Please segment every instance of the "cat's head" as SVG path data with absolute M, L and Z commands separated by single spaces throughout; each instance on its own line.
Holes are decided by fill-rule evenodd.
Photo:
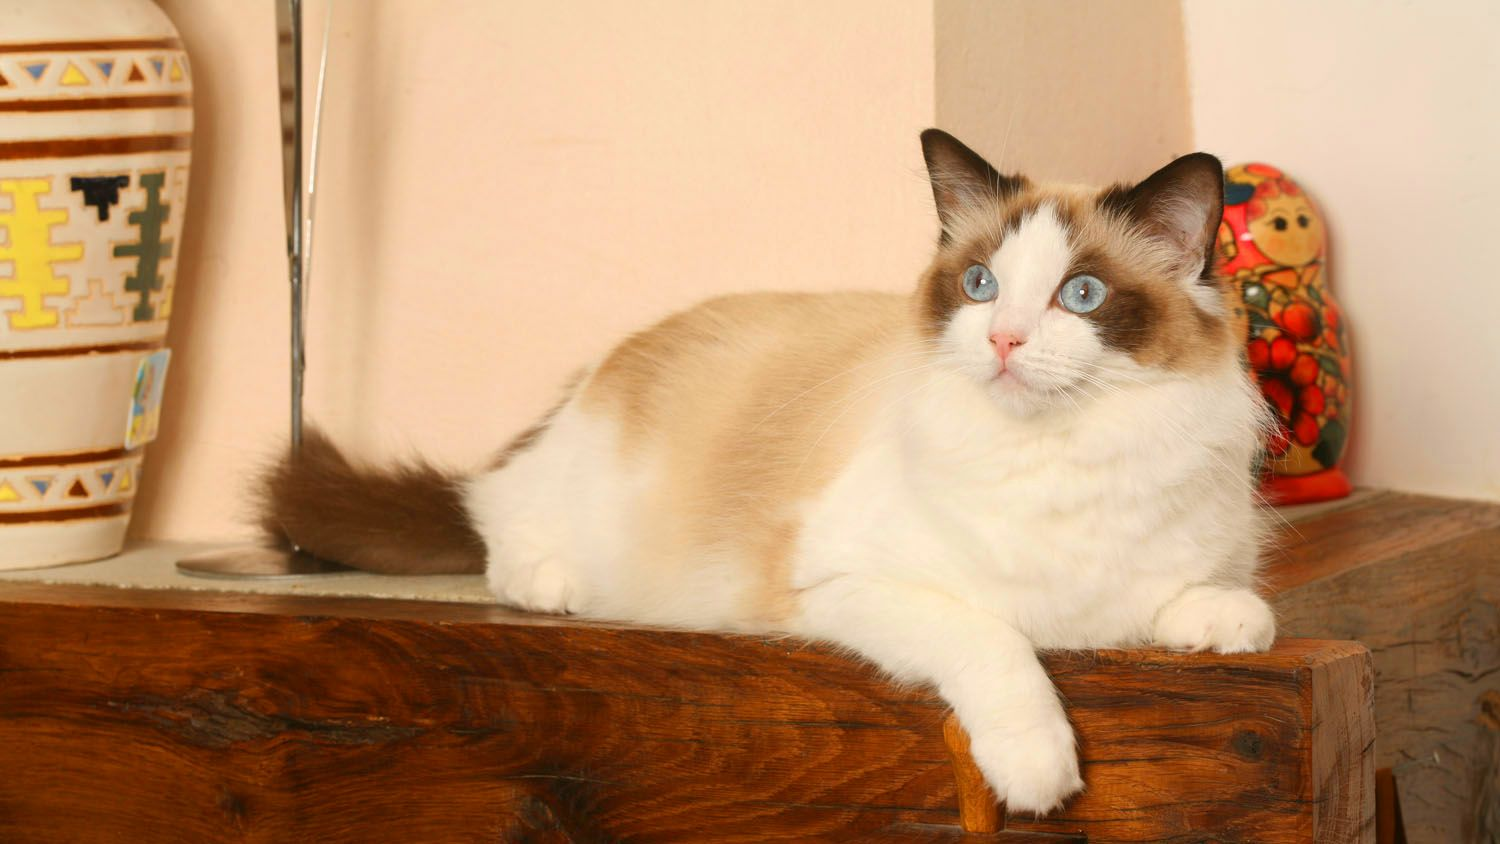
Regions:
M 1004 175 L 949 134 L 933 129 L 922 133 L 923 149 L 942 227 L 937 252 L 917 291 L 916 305 L 923 335 L 965 376 L 977 380 L 1005 409 L 1024 416 L 1045 408 L 1073 406 L 1079 397 L 1234 363 L 1241 345 L 1232 323 L 1228 286 L 1214 275 L 1214 240 L 1222 213 L 1223 173 L 1219 160 L 1203 152 L 1180 157 L 1138 184 L 1101 189 L 1038 185 L 1019 175 Z

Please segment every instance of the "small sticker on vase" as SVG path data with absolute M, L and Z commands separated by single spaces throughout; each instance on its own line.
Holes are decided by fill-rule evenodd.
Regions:
M 143 358 L 138 366 L 133 389 L 124 447 L 128 450 L 148 443 L 155 439 L 158 429 L 164 382 L 170 357 L 170 349 L 162 349 Z

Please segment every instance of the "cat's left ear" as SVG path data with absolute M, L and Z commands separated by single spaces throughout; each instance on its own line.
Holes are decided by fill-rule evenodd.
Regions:
M 1106 192 L 1100 201 L 1100 205 L 1116 208 L 1140 224 L 1149 235 L 1164 242 L 1182 257 L 1184 272 L 1190 267 L 1200 269 L 1204 279 L 1212 276 L 1217 232 L 1223 213 L 1224 177 L 1221 161 L 1211 154 L 1199 152 L 1181 156 L 1129 190 L 1116 189 Z
M 1001 174 L 981 156 L 946 132 L 933 128 L 922 132 L 920 138 L 941 225 L 940 243 L 950 241 L 956 222 L 967 213 L 994 214 L 998 209 L 998 203 L 1023 189 L 1026 183 L 1023 176 Z

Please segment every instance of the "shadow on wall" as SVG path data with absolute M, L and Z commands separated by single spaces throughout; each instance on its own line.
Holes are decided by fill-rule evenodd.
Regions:
M 182 25 L 180 15 L 173 14 L 172 1 L 158 2 L 177 26 L 191 63 L 194 92 L 193 148 L 187 208 L 173 210 L 187 215 L 177 252 L 172 304 L 174 316 L 170 323 L 166 342 L 173 355 L 163 396 L 160 428 L 164 435 L 149 447 L 150 458 L 144 462 L 129 531 L 131 537 L 150 535 L 150 526 L 163 492 L 181 475 L 177 449 L 171 447 L 173 441 L 192 437 L 190 397 L 194 395 L 205 372 L 198 368 L 183 366 L 180 362 L 206 353 L 213 340 L 212 331 L 194 330 L 205 319 L 205 286 L 224 276 L 206 241 L 203 221 L 219 183 L 219 174 L 229 161 L 221 154 L 221 124 L 211 104 L 222 101 L 216 94 L 216 84 L 223 85 L 214 62 L 197 60 L 210 40 Z
M 622 336 L 675 309 L 730 290 L 908 289 L 930 254 L 934 215 L 915 136 L 934 123 L 959 131 L 979 150 L 1046 174 L 1077 178 L 1141 176 L 1188 147 L 1178 6 L 1170 0 L 1145 0 L 1117 13 L 1110 3 L 950 0 L 873 4 L 860 0 L 735 0 L 658 2 L 651 13 L 605 0 L 560 4 L 345 3 L 334 24 L 309 315 L 308 414 L 357 452 L 373 455 L 413 448 L 456 465 L 481 458 L 555 401 L 559 383 Z M 205 539 L 245 535 L 244 481 L 287 430 L 287 299 L 272 4 L 237 0 L 159 0 L 191 51 L 199 85 L 194 167 L 164 415 L 132 529 L 137 537 Z M 326 0 L 305 0 L 304 70 L 315 78 Z M 1022 94 L 1033 106 L 1010 115 L 1009 105 Z
M 353 29 L 349 71 L 341 74 L 352 103 L 350 124 L 336 137 L 347 138 L 350 160 L 360 162 L 369 170 L 363 174 L 352 174 L 346 185 L 350 200 L 344 207 L 357 221 L 351 231 L 373 232 L 387 230 L 387 202 L 382 201 L 380 173 L 385 172 L 390 161 L 389 133 L 370 129 L 381 122 L 374 118 L 382 112 L 382 93 L 400 84 L 399 75 L 406 44 L 403 38 L 393 37 L 382 24 L 383 15 L 381 3 L 362 5 L 357 20 L 346 25 Z M 377 410 L 374 401 L 373 369 L 354 362 L 372 356 L 376 339 L 375 322 L 381 312 L 382 283 L 388 276 L 376 270 L 385 262 L 386 241 L 366 237 L 367 242 L 346 245 L 339 257 L 346 268 L 335 283 L 343 289 L 340 301 L 353 303 L 357 318 L 342 323 L 350 336 L 330 338 L 327 350 L 346 349 L 354 359 L 339 370 L 354 373 L 341 394 L 334 395 L 345 419 L 370 418 Z
M 131 526 L 132 537 L 159 536 L 157 520 L 174 485 L 188 482 L 184 458 L 188 441 L 215 440 L 214 447 L 269 454 L 278 446 L 264 438 L 222 443 L 223 432 L 205 430 L 201 404 L 205 379 L 248 363 L 224 348 L 214 320 L 224 320 L 224 303 L 248 298 L 274 301 L 274 313 L 255 318 L 264 325 L 263 343 L 239 352 L 273 359 L 271 391 L 257 390 L 252 402 L 271 409 L 278 438 L 286 437 L 289 395 L 288 309 L 280 184 L 254 182 L 257 202 L 225 203 L 221 195 L 243 188 L 234 171 L 268 155 L 280 158 L 275 133 L 274 21 L 267 3 L 264 15 L 226 14 L 224 9 L 199 8 L 184 0 L 159 0 L 174 22 L 193 62 L 195 88 L 192 181 L 185 210 L 188 218 L 179 249 L 173 319 L 167 340 L 174 357 L 162 410 L 162 438 L 152 445 Z M 378 232 L 390 222 L 378 177 L 389 162 L 389 133 L 373 130 L 390 86 L 398 85 L 403 39 L 381 35 L 384 14 L 379 3 L 355 10 L 347 6 L 335 24 L 327 89 L 337 88 L 344 102 L 325 111 L 319 192 L 336 183 L 341 192 L 333 212 L 346 217 L 343 231 Z M 347 419 L 368 418 L 375 413 L 372 369 L 359 363 L 373 357 L 385 275 L 377 270 L 387 258 L 385 243 L 376 237 L 338 243 L 323 228 L 315 257 L 318 267 L 310 293 L 313 320 L 321 306 L 337 301 L 347 313 L 308 332 L 316 339 L 313 351 L 348 378 L 316 381 L 310 389 L 332 415 Z M 304 142 L 309 145 L 325 7 L 315 4 L 304 10 Z M 246 279 L 226 269 L 226 257 L 244 250 L 225 241 L 245 236 L 250 228 L 258 261 L 249 281 L 265 289 L 228 290 Z M 252 69 L 236 64 L 215 48 L 228 31 L 265 42 Z M 246 476 L 225 477 L 218 497 L 242 498 Z M 247 219 L 264 205 L 258 200 L 275 195 L 275 219 Z M 263 84 L 247 92 L 246 77 Z M 265 114 L 246 113 L 264 106 Z

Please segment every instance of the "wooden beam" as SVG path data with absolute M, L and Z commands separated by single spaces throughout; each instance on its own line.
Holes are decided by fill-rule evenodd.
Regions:
M 1500 719 L 1485 718 L 1486 700 L 1500 700 L 1500 504 L 1368 490 L 1306 516 L 1293 512 L 1291 525 L 1284 528 L 1266 575 L 1277 594 L 1273 599 L 1282 635 L 1359 640 L 1371 649 L 1375 670 L 1376 766 L 1394 772 L 1388 794 L 1399 794 L 1406 835 L 1414 842 L 1486 842 L 1500 840 Z
M 1053 654 L 1047 660 L 1078 729 L 1088 791 L 1053 819 L 1009 818 L 1005 830 L 964 832 L 941 702 L 926 691 L 897 688 L 834 649 L 794 640 L 618 627 L 515 614 L 496 607 L 393 601 L 150 591 L 2 583 L 0 604 L 0 841 L 149 840 L 169 829 L 181 840 L 313 841 L 1078 841 L 1363 841 L 1373 835 L 1369 657 L 1361 645 L 1287 639 L 1266 655 L 1226 656 L 1134 651 Z

